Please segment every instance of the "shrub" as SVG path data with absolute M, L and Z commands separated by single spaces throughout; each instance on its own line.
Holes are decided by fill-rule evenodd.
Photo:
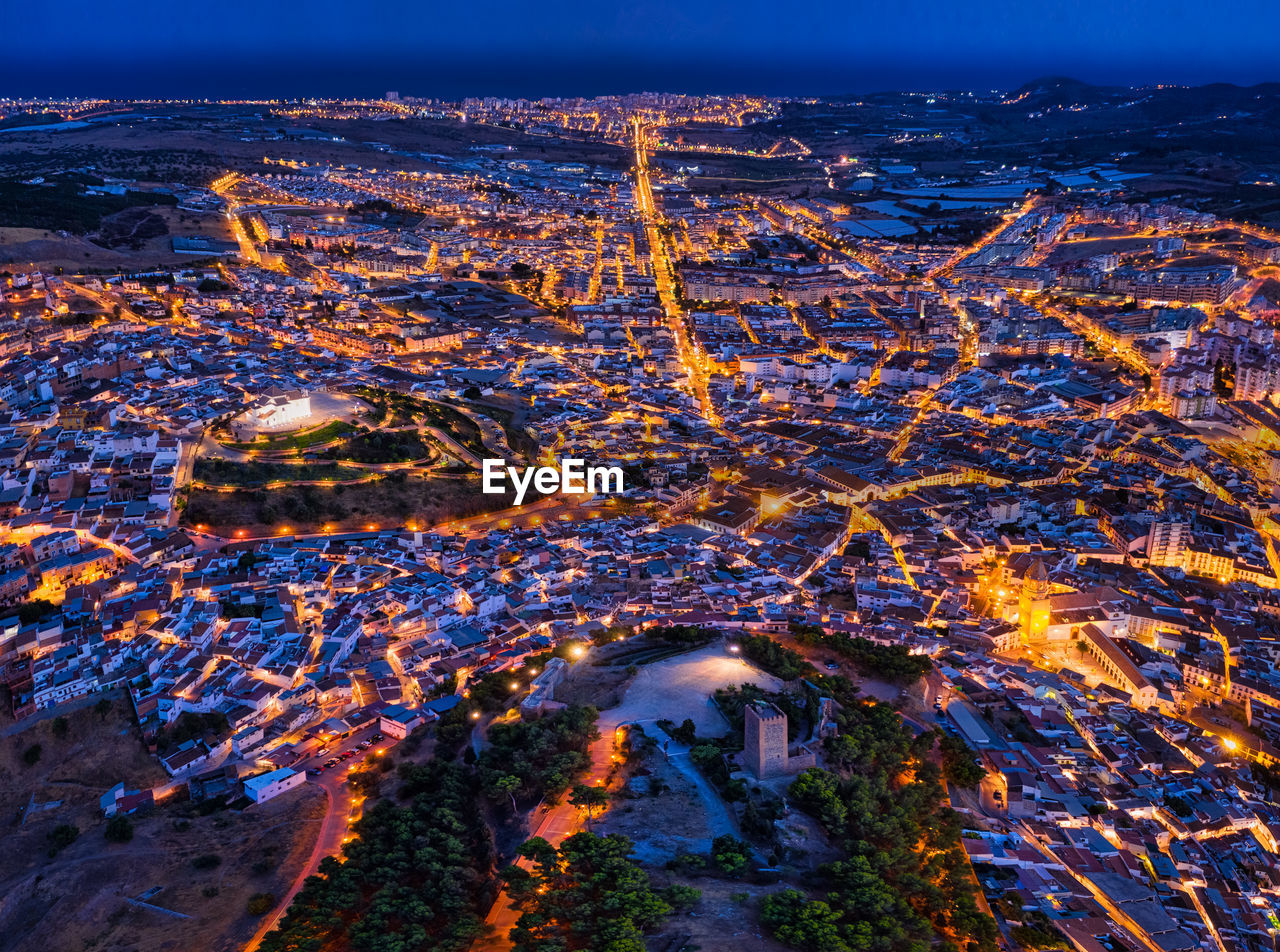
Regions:
M 712 843 L 711 856 L 714 863 L 722 872 L 731 877 L 738 877 L 747 871 L 751 861 L 751 849 L 747 843 L 731 835 L 724 835 L 715 838 Z
M 79 828 L 73 824 L 63 824 L 57 826 L 46 835 L 50 843 L 49 854 L 52 857 L 75 841 L 79 835 Z
M 273 893 L 255 893 L 250 897 L 247 903 L 247 910 L 250 915 L 257 916 L 261 916 L 271 911 L 274 907 L 276 903 L 276 898 Z
M 107 822 L 104 829 L 104 836 L 107 841 L 115 843 L 127 842 L 133 838 L 134 831 L 132 821 L 126 815 L 117 815 L 110 818 Z

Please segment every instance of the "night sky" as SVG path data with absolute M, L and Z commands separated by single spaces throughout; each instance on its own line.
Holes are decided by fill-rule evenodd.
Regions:
M 1249 0 L 1219 5 L 1183 0 L 814 0 L 796 3 L 758 0 L 637 0 L 633 2 L 404 0 L 280 2 L 276 0 L 115 0 L 57 0 L 7 12 L 5 54 L 0 60 L 0 95 L 215 96 L 379 95 L 387 89 L 428 97 L 578 95 L 647 90 L 703 92 L 838 93 L 901 89 L 1014 87 L 1029 79 L 1056 74 L 1106 84 L 1234 82 L 1244 84 L 1280 79 L 1274 52 L 1280 8 L 1273 0 Z

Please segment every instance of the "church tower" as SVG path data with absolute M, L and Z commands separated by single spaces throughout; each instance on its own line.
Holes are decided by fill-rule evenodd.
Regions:
M 1049 606 L 1050 584 L 1043 560 L 1037 558 L 1024 576 L 1019 601 L 1019 621 L 1023 642 L 1027 644 L 1037 644 L 1043 642 L 1049 619 Z

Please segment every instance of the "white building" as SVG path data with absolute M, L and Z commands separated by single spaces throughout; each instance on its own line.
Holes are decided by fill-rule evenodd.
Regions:
M 244 794 L 256 804 L 263 803 L 304 783 L 306 779 L 305 774 L 285 767 L 246 779 L 243 783 Z
M 303 391 L 290 391 L 283 393 L 261 396 L 252 402 L 232 425 L 238 436 L 254 435 L 259 432 L 295 429 L 311 418 L 311 395 Z

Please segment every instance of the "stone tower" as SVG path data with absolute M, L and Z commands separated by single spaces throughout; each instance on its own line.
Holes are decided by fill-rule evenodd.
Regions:
M 788 773 L 788 717 L 773 705 L 762 702 L 747 705 L 745 710 L 744 741 L 744 759 L 747 769 L 759 779 L 782 775 Z

